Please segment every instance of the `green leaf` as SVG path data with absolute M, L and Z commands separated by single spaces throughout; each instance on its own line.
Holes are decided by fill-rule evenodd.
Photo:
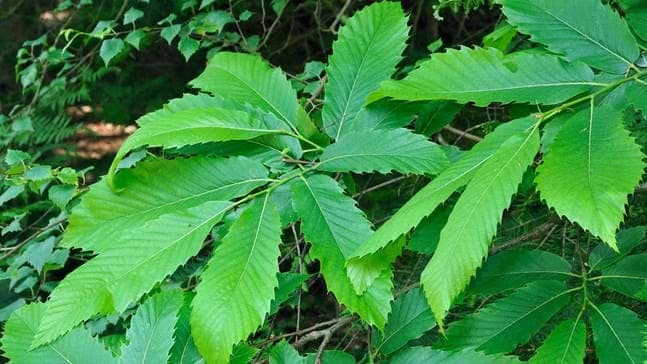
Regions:
M 158 218 L 162 215 L 193 207 L 212 200 L 227 200 L 247 194 L 252 190 L 266 183 L 268 174 L 267 170 L 259 163 L 243 157 L 221 158 L 194 157 L 189 159 L 180 158 L 172 160 L 158 159 L 142 161 L 133 169 L 122 170 L 116 175 L 114 183 L 122 191 L 114 192 L 104 180 L 94 184 L 72 211 L 67 228 L 60 246 L 65 247 L 75 247 L 98 252 L 111 248 L 116 243 L 129 240 L 131 231 Z
M 600 0 L 583 0 L 564 2 L 560 0 L 497 0 L 503 7 L 503 11 L 509 22 L 517 27 L 520 32 L 531 36 L 531 40 L 546 45 L 550 51 L 561 54 L 571 61 L 581 61 L 599 69 L 610 73 L 621 74 L 625 73 L 630 65 L 638 58 L 639 50 L 636 42 L 624 20 L 607 5 L 602 4 Z
M 213 226 L 231 206 L 230 202 L 211 201 L 186 210 L 181 210 L 160 216 L 158 220 L 153 220 L 131 231 L 128 239 L 124 239 L 117 245 L 107 247 L 98 255 L 72 272 L 54 289 L 46 306 L 46 310 L 35 341 L 35 346 L 50 342 L 85 320 L 97 314 L 121 313 L 145 293 L 200 251 L 203 242 Z
M 175 148 L 187 145 L 210 142 L 234 140 L 243 140 L 252 139 L 262 135 L 278 133 L 281 131 L 268 129 L 259 120 L 251 118 L 248 114 L 237 111 L 213 107 L 211 108 L 199 108 L 179 111 L 169 115 L 160 115 L 152 122 L 145 123 L 122 144 L 113 161 L 109 170 L 110 178 L 115 171 L 118 164 L 127 153 L 136 148 L 144 146 L 170 148 Z
M 200 45 L 200 41 L 192 38 L 188 35 L 181 38 L 178 44 L 178 49 L 184 57 L 187 62 L 195 52 L 199 49 Z
M 622 111 L 613 109 L 607 106 L 601 106 L 580 111 L 564 124 L 544 160 L 543 164 L 538 167 L 536 181 L 541 197 L 559 214 L 580 225 L 605 242 L 613 249 L 617 251 L 615 233 L 622 220 L 628 195 L 632 193 L 641 179 L 645 165 L 640 148 L 624 128 L 622 121 Z
M 180 24 L 174 24 L 176 25 L 171 25 L 166 27 L 161 30 L 160 35 L 162 38 L 166 40 L 169 45 L 170 45 L 173 40 L 177 35 L 180 32 L 181 26 Z
M 309 177 L 297 180 L 292 184 L 294 208 L 301 218 L 301 227 L 307 241 L 312 244 L 310 254 L 320 262 L 320 269 L 325 279 L 327 288 L 332 291 L 339 302 L 370 324 L 383 328 L 390 308 L 389 302 L 392 298 L 391 272 L 387 269 L 381 273 L 364 293 L 358 295 L 347 274 L 346 260 L 355 248 L 371 234 L 370 223 L 356 206 L 354 201 L 345 195 L 335 180 L 323 175 L 313 175 Z
M 45 305 L 41 303 L 35 303 L 21 307 L 15 311 L 6 323 L 1 341 L 2 354 L 15 364 L 32 364 L 36 363 L 59 364 L 80 364 L 87 363 L 89 357 L 93 363 L 98 364 L 117 362 L 98 340 L 82 327 L 75 328 L 64 336 L 46 345 L 31 350 L 30 347 L 41 321 L 46 314 Z
M 432 329 L 435 325 L 433 317 L 425 298 L 422 290 L 418 288 L 414 288 L 407 293 L 397 298 L 392 305 L 392 311 L 390 315 L 380 342 L 377 346 L 374 352 L 381 352 L 385 354 L 390 354 L 401 348 L 409 341 L 419 338 L 426 332 Z
M 608 277 L 601 279 L 601 283 L 605 286 L 626 295 L 643 301 L 647 301 L 647 271 L 645 268 L 647 265 L 647 254 L 638 254 L 625 257 L 609 267 L 602 270 L 602 277 Z
M 419 224 L 422 219 L 429 215 L 456 190 L 467 183 L 481 166 L 492 157 L 502 144 L 513 135 L 526 129 L 538 120 L 532 117 L 517 119 L 501 126 L 491 133 L 431 182 L 415 195 L 365 242 L 357 247 L 351 257 L 360 258 L 378 252 Z
M 287 341 L 283 340 L 274 346 L 269 350 L 269 364 L 301 364 L 305 362 L 305 358 L 300 356 L 298 352 Z
M 411 347 L 401 351 L 390 360 L 390 364 L 410 364 L 431 363 L 454 364 L 479 363 L 480 364 L 520 364 L 521 362 L 513 356 L 495 355 L 486 355 L 480 352 L 470 350 L 466 350 L 455 352 L 435 350 L 430 347 Z
M 105 65 L 108 66 L 111 60 L 116 56 L 124 49 L 125 45 L 123 40 L 119 38 L 112 38 L 103 41 L 101 45 L 99 54 Z
M 320 158 L 321 162 L 318 169 L 333 172 L 351 172 L 359 173 L 375 171 L 385 174 L 395 171 L 400 173 L 425 174 L 438 174 L 448 166 L 449 162 L 444 152 L 435 144 L 429 141 L 424 136 L 412 133 L 406 129 L 401 128 L 393 130 L 376 130 L 347 133 L 343 139 L 325 148 Z
M 269 315 L 272 315 L 276 313 L 282 304 L 289 300 L 293 293 L 302 286 L 305 281 L 309 278 L 309 274 L 292 273 L 289 272 L 285 273 L 279 273 L 278 278 L 278 285 L 275 291 L 275 297 L 271 304 Z
M 593 73 L 587 66 L 580 63 L 565 63 L 553 55 L 525 52 L 505 56 L 495 48 L 486 49 L 476 48 L 449 49 L 444 53 L 436 53 L 402 80 L 391 80 L 383 82 L 378 90 L 369 97 L 370 101 L 388 97 L 398 100 L 416 101 L 429 100 L 453 100 L 463 104 L 473 102 L 479 106 L 485 106 L 493 102 L 509 103 L 513 102 L 539 104 L 558 104 L 593 87 L 603 85 L 593 81 Z
M 423 254 L 430 255 L 434 252 L 440 239 L 440 234 L 448 219 L 451 212 L 450 208 L 440 206 L 431 215 L 422 220 L 412 233 L 408 243 L 407 244 L 407 249 Z
M 421 275 L 421 282 L 433 312 L 439 325 L 456 297 L 463 291 L 487 254 L 489 245 L 496 232 L 504 210 L 508 207 L 513 196 L 522 180 L 523 174 L 532 163 L 539 148 L 539 131 L 535 128 L 530 131 L 514 135 L 504 142 L 496 153 L 479 168 L 454 207 L 446 225 L 441 234 L 439 243 L 434 254 Z M 473 223 L 479 221 L 478 225 Z
M 489 354 L 510 352 L 518 345 L 527 341 L 554 315 L 569 302 L 569 291 L 563 282 L 551 281 L 540 281 L 531 283 L 515 292 L 488 305 L 478 311 L 450 324 L 446 332 L 446 338 L 439 346 L 444 349 L 454 351 L 469 347 Z
M 643 242 L 647 230 L 647 226 L 639 226 L 621 230 L 616 235 L 618 253 L 604 244 L 599 244 L 593 249 L 589 255 L 589 262 L 590 270 L 603 269 L 616 262 L 628 254 L 638 245 Z
M 351 130 L 353 121 L 363 105 L 367 96 L 379 86 L 380 82 L 389 78 L 402 57 L 408 35 L 407 18 L 398 2 L 380 2 L 365 7 L 351 16 L 339 30 L 339 37 L 333 44 L 333 53 L 329 60 L 329 65 L 326 71 L 328 79 L 325 89 L 324 105 L 322 111 L 322 120 L 325 131 L 333 138 L 339 140 L 343 134 Z
M 124 38 L 125 42 L 131 45 L 139 51 L 140 47 L 141 40 L 145 38 L 146 34 L 143 30 L 140 29 L 129 32 L 127 36 Z
M 132 7 L 131 7 L 124 13 L 123 24 L 125 25 L 133 23 L 137 20 L 143 17 L 144 13 L 144 12 L 136 8 Z
M 277 277 L 279 270 L 278 262 L 281 231 L 280 219 L 278 213 L 269 201 L 270 196 L 266 195 L 253 201 L 234 223 L 220 245 L 216 250 L 201 278 L 196 295 L 192 303 L 191 328 L 196 345 L 207 362 L 227 362 L 232 352 L 233 345 L 245 339 L 261 325 L 270 309 L 270 304 L 274 296 L 274 291 L 278 284 Z
M 415 115 L 423 105 L 421 103 L 407 102 L 402 102 L 384 99 L 370 104 L 361 109 L 357 114 L 350 126 L 348 132 L 359 131 L 389 129 L 395 129 L 407 126 L 413 120 Z
M 529 282 L 537 280 L 565 280 L 570 277 L 571 266 L 568 262 L 558 255 L 543 250 L 515 249 L 503 251 L 489 258 L 478 272 L 469 289 L 470 293 L 485 295 L 500 293 L 506 290 L 518 288 Z
M 536 353 L 529 362 L 531 364 L 580 364 L 584 361 L 586 345 L 586 330 L 585 323 L 579 319 L 568 319 L 563 321 L 555 327 L 543 344 L 538 348 Z
M 175 329 L 174 342 L 170 352 L 169 364 L 195 364 L 201 361 L 201 357 L 196 348 L 191 334 L 190 323 L 190 319 L 191 309 L 190 304 L 193 298 L 193 294 L 185 294 L 183 304 L 179 311 L 177 322 Z
M 610 303 L 606 303 L 599 306 L 592 305 L 593 311 L 591 318 L 596 355 L 599 360 L 600 364 L 627 363 L 636 364 L 643 363 L 647 358 L 647 351 L 644 350 L 643 346 L 645 322 L 639 318 L 637 314 L 626 308 Z
M 420 111 L 415 124 L 416 131 L 424 135 L 429 136 L 441 130 L 446 125 L 450 123 L 461 109 L 463 105 L 449 101 L 432 101 L 425 104 Z
M 48 197 L 59 209 L 64 210 L 68 203 L 72 198 L 76 192 L 76 187 L 71 185 L 56 185 L 49 188 Z
M 264 60 L 258 56 L 240 53 L 220 52 L 211 58 L 204 72 L 190 83 L 193 86 L 209 93 L 243 103 L 247 103 L 266 112 L 272 113 L 289 126 L 294 129 L 296 124 L 297 104 L 296 92 L 291 86 L 284 73 L 279 68 L 270 68 Z
M 243 342 L 235 346 L 231 355 L 229 363 L 232 364 L 250 364 L 259 351 L 260 350 L 247 344 Z M 201 364 L 204 361 L 200 361 Z
M 625 13 L 626 20 L 635 33 L 641 38 L 647 42 L 647 3 L 641 0 L 619 0 L 618 2 L 623 9 Z
M 632 82 L 627 85 L 625 93 L 625 100 L 628 105 L 632 106 L 635 110 L 640 111 L 645 115 L 647 114 L 647 87 L 639 82 Z
M 131 320 L 130 327 L 126 333 L 129 344 L 121 349 L 121 360 L 125 363 L 137 363 L 146 364 L 167 363 L 169 358 L 169 352 L 174 343 L 174 332 L 179 310 L 183 301 L 183 293 L 179 291 L 166 291 L 154 295 L 144 301 Z

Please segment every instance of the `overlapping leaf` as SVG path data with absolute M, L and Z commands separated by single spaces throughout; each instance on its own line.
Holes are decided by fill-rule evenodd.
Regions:
M 179 311 L 183 302 L 183 295 L 181 291 L 166 291 L 154 295 L 146 300 L 137 310 L 131 320 L 130 327 L 126 334 L 129 343 L 121 351 L 121 360 L 125 363 L 136 363 L 147 364 L 168 363 L 169 353 L 174 343 L 174 333 Z
M 621 230 L 616 235 L 618 251 L 616 252 L 604 244 L 600 244 L 593 249 L 589 255 L 589 264 L 590 270 L 603 269 L 613 264 L 628 254 L 644 240 L 647 229 L 647 226 L 638 226 Z
M 442 231 L 437 249 L 421 276 L 421 283 L 439 325 L 453 301 L 467 285 L 487 254 L 489 245 L 496 232 L 504 210 L 509 206 L 512 196 L 516 191 L 524 173 L 533 160 L 539 148 L 539 136 L 536 128 L 529 131 L 510 137 L 490 159 L 483 163 L 469 183 L 454 208 L 445 227 Z
M 380 328 L 384 328 L 392 297 L 391 271 L 387 269 L 382 272 L 362 294 L 357 294 L 347 274 L 346 260 L 357 246 L 371 234 L 370 223 L 356 206 L 353 200 L 345 196 L 336 181 L 324 175 L 314 175 L 307 178 L 303 178 L 293 183 L 293 204 L 302 221 L 301 227 L 307 241 L 312 244 L 310 252 L 320 263 L 320 269 L 325 279 L 328 289 L 333 292 L 338 301 L 346 306 L 350 311 L 358 314 L 363 320 Z
M 266 112 L 271 112 L 288 125 L 292 127 L 296 126 L 297 106 L 296 92 L 292 87 L 282 71 L 277 68 L 271 69 L 264 60 L 258 56 L 240 53 L 218 52 L 210 59 L 206 69 L 199 77 L 191 81 L 191 85 L 209 93 L 250 105 Z
M 607 287 L 631 297 L 647 302 L 647 268 L 647 254 L 638 254 L 625 257 L 607 268 L 602 270 L 602 276 L 606 278 L 601 279 L 601 283 Z
M 542 198 L 558 213 L 577 223 L 604 241 L 615 250 L 616 246 L 615 232 L 623 218 L 627 195 L 633 192 L 641 179 L 645 165 L 640 148 L 624 128 L 622 122 L 622 112 L 607 106 L 601 106 L 580 111 L 563 125 L 543 163 L 537 170 L 536 182 Z
M 598 0 L 581 0 L 564 2 L 560 0 L 497 0 L 503 7 L 503 11 L 509 22 L 517 27 L 520 32 L 530 35 L 532 40 L 546 45 L 551 51 L 565 55 L 570 61 L 582 61 L 594 67 L 610 73 L 622 74 L 626 72 L 629 66 L 638 58 L 639 52 L 638 46 L 627 25 L 623 19 L 607 5 Z
M 134 133 L 123 143 L 113 161 L 109 173 L 111 178 L 122 158 L 133 149 L 143 146 L 170 148 L 181 147 L 187 145 L 210 142 L 252 139 L 262 135 L 282 133 L 279 129 L 269 129 L 265 124 L 246 113 L 233 110 L 213 107 L 209 108 L 197 108 L 184 110 L 169 114 L 164 114 L 145 124 Z
M 568 262 L 558 255 L 549 252 L 538 250 L 516 249 L 501 252 L 489 258 L 478 272 L 470 287 L 470 292 L 478 294 L 493 294 L 520 287 L 529 282 L 536 280 L 566 280 L 570 275 L 571 266 Z
M 389 354 L 394 352 L 404 346 L 408 341 L 419 338 L 427 331 L 432 329 L 435 325 L 434 319 L 421 289 L 415 288 L 395 300 L 392 307 L 392 311 L 390 315 L 379 344 L 376 346 L 375 351 Z
M 265 195 L 253 201 L 234 223 L 209 262 L 207 268 L 201 276 L 201 280 L 192 303 L 191 327 L 195 344 L 208 363 L 228 363 L 234 345 L 245 339 L 261 325 L 270 308 L 277 282 L 279 250 L 281 231 L 280 218 L 275 208 L 269 201 L 269 196 Z
M 501 126 L 491 133 L 487 135 L 484 139 L 416 194 L 365 242 L 357 247 L 351 257 L 358 258 L 373 254 L 388 246 L 399 237 L 405 234 L 420 223 L 423 218 L 429 215 L 456 190 L 467 183 L 481 166 L 492 157 L 500 146 L 513 135 L 530 127 L 537 120 L 531 117 L 517 119 Z
M 536 53 L 523 53 L 507 56 L 495 49 L 471 48 L 461 48 L 460 50 L 450 49 L 445 53 L 437 53 L 402 80 L 391 80 L 383 82 L 378 90 L 370 96 L 369 100 L 376 100 L 383 97 L 409 101 L 432 100 L 454 100 L 460 103 L 472 102 L 484 106 L 494 102 L 510 103 L 515 102 L 538 104 L 557 104 L 589 89 L 598 84 L 593 81 L 593 73 L 586 65 L 579 63 L 566 63 L 553 56 Z
M 412 133 L 406 129 L 401 128 L 393 130 L 372 130 L 348 133 L 345 138 L 327 147 L 320 158 L 321 162 L 318 169 L 336 172 L 354 172 L 358 173 L 374 171 L 386 174 L 394 170 L 401 173 L 426 174 L 437 174 L 446 168 L 449 162 L 444 152 L 435 144 L 429 141 L 424 136 Z
M 530 360 L 530 364 L 581 364 L 584 360 L 586 344 L 586 327 L 584 322 L 579 319 L 568 319 L 563 321 L 555 327 L 543 343 L 537 350 L 536 354 Z
M 599 306 L 592 306 L 593 310 L 591 318 L 596 355 L 599 360 L 600 364 L 624 363 L 637 364 L 643 363 L 647 358 L 647 352 L 643 346 L 645 322 L 638 317 L 634 312 L 628 309 L 612 303 L 606 303 Z
M 450 324 L 446 332 L 446 340 L 439 346 L 445 349 L 454 351 L 466 348 L 470 348 L 487 353 L 503 353 L 512 351 L 519 344 L 524 343 L 528 340 L 555 314 L 568 303 L 569 299 L 568 291 L 564 283 L 555 281 L 539 281 L 530 284 L 472 314 Z
M 21 307 L 15 311 L 5 325 L 1 343 L 2 354 L 13 363 L 20 364 L 46 363 L 50 364 L 85 364 L 90 357 L 93 363 L 100 364 L 116 364 L 117 362 L 96 338 L 92 336 L 90 332 L 83 327 L 75 328 L 66 335 L 44 346 L 30 350 L 31 345 L 45 312 L 44 303 L 35 303 Z
M 430 347 L 423 347 L 419 346 L 405 349 L 393 357 L 390 362 L 392 364 L 409 364 L 432 363 L 455 364 L 473 363 L 486 364 L 517 364 L 521 363 L 518 359 L 512 356 L 505 356 L 500 354 L 490 355 L 486 355 L 481 352 L 477 352 L 472 350 L 465 350 L 456 352 L 435 350 Z
M 625 13 L 626 19 L 628 23 L 636 34 L 641 38 L 647 42 L 647 3 L 641 0 L 619 0 L 619 3 L 622 7 Z
M 136 168 L 121 171 L 115 178 L 114 183 L 122 191 L 114 192 L 104 181 L 94 184 L 82 198 L 80 204 L 74 208 L 61 245 L 65 247 L 77 247 L 98 252 L 108 249 L 124 240 L 129 240 L 132 230 L 152 221 L 165 214 L 192 207 L 211 200 L 226 200 L 244 195 L 267 181 L 267 170 L 257 162 L 241 157 L 225 159 L 218 158 L 195 157 L 186 159 L 181 158 L 173 160 L 156 159 L 139 163 Z
M 213 226 L 231 206 L 230 202 L 210 201 L 189 209 L 166 214 L 132 231 L 128 240 L 123 240 L 119 244 L 103 250 L 100 254 L 72 272 L 55 288 L 50 297 L 34 343 L 37 346 L 48 343 L 94 315 L 121 312 L 159 282 L 200 251 L 203 241 Z
M 378 87 L 379 83 L 391 76 L 405 48 L 408 30 L 406 17 L 399 3 L 395 2 L 381 2 L 366 7 L 356 13 L 340 28 L 338 40 L 333 43 L 333 53 L 329 60 L 327 71 L 328 81 L 326 85 L 322 119 L 323 125 L 328 135 L 337 140 L 351 128 L 351 124 L 364 103 L 367 96 Z

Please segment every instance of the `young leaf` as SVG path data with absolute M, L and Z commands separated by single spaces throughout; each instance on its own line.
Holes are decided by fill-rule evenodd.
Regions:
M 391 76 L 402 57 L 408 33 L 407 18 L 398 2 L 380 2 L 365 7 L 356 13 L 340 28 L 338 40 L 333 43 L 333 53 L 329 60 L 327 71 L 328 81 L 326 85 L 322 119 L 323 125 L 328 135 L 337 140 L 350 130 L 354 119 L 364 103 L 367 96 L 378 87 L 379 83 Z
M 489 258 L 478 272 L 470 287 L 470 293 L 485 295 L 499 293 L 506 290 L 520 287 L 533 280 L 565 280 L 570 277 L 571 265 L 561 257 L 552 253 L 540 250 L 516 249 L 501 252 Z
M 137 363 L 146 364 L 167 363 L 169 358 L 169 352 L 174 343 L 174 332 L 179 310 L 183 301 L 183 295 L 181 291 L 166 291 L 154 295 L 147 299 L 137 310 L 131 320 L 130 327 L 125 335 L 130 343 L 121 350 L 121 360 L 125 363 Z
M 401 128 L 393 130 L 376 130 L 347 133 L 343 139 L 327 147 L 320 158 L 321 162 L 318 169 L 334 172 L 351 172 L 360 173 L 374 171 L 385 174 L 395 171 L 402 173 L 423 174 L 438 174 L 448 166 L 449 162 L 444 152 L 435 144 L 428 141 L 426 137 L 412 133 L 406 129 Z
M 184 110 L 166 115 L 160 115 L 153 121 L 145 123 L 122 144 L 111 165 L 108 178 L 112 178 L 117 167 L 124 156 L 133 149 L 147 145 L 152 147 L 175 148 L 187 145 L 210 142 L 234 140 L 243 140 L 252 139 L 262 135 L 281 133 L 281 131 L 269 129 L 258 119 L 251 118 L 248 114 L 237 111 L 213 107 L 211 108 L 200 108 Z
M 418 288 L 415 288 L 396 299 L 392 306 L 392 311 L 390 315 L 380 342 L 376 347 L 374 352 L 381 352 L 385 354 L 390 354 L 398 350 L 411 340 L 419 338 L 426 332 L 430 330 L 435 326 L 435 322 L 422 290 Z
M 279 215 L 269 200 L 269 196 L 265 195 L 253 201 L 234 223 L 209 262 L 207 268 L 201 276 L 201 280 L 192 303 L 191 326 L 194 340 L 200 352 L 207 362 L 228 362 L 234 345 L 245 339 L 261 325 L 270 308 L 277 282 L 279 247 L 281 240 L 281 228 Z
M 601 70 L 611 73 L 620 74 L 625 73 L 630 65 L 638 58 L 639 52 L 638 46 L 627 25 L 623 19 L 607 5 L 598 0 L 581 0 L 564 2 L 560 0 L 497 0 L 503 7 L 503 11 L 509 22 L 517 27 L 520 32 L 530 35 L 532 40 L 546 45 L 550 51 L 565 55 L 570 61 L 582 61 Z
M 512 136 L 499 148 L 494 155 L 479 168 L 456 204 L 441 235 L 437 249 L 421 275 L 421 283 L 439 326 L 453 301 L 467 285 L 487 254 L 489 245 L 497 230 L 497 226 L 501 219 L 503 211 L 507 208 L 526 170 L 532 163 L 539 148 L 539 134 L 535 127 L 533 130 Z M 473 223 L 479 221 L 478 225 Z
M 494 155 L 501 145 L 514 134 L 524 131 L 537 121 L 533 116 L 512 121 L 501 126 L 487 136 L 479 143 L 415 195 L 365 242 L 357 247 L 350 258 L 360 258 L 378 252 L 419 224 L 422 219 L 429 215 L 456 190 L 466 184 L 480 167 Z
M 613 249 L 617 251 L 615 233 L 623 218 L 624 206 L 627 202 L 627 195 L 633 192 L 641 179 L 645 165 L 640 148 L 624 128 L 622 122 L 622 111 L 613 109 L 607 106 L 601 106 L 580 111 L 564 124 L 544 160 L 543 164 L 538 167 L 536 181 L 541 197 L 559 214 L 577 223 L 608 244 Z
M 392 298 L 391 272 L 387 269 L 383 271 L 361 295 L 357 294 L 347 274 L 346 260 L 355 248 L 371 234 L 370 223 L 356 206 L 354 201 L 346 196 L 335 180 L 323 175 L 314 175 L 295 181 L 292 185 L 294 207 L 301 219 L 303 232 L 307 241 L 312 244 L 310 252 L 320 263 L 320 269 L 325 279 L 328 289 L 333 292 L 338 301 L 370 324 L 383 328 L 390 308 L 389 302 Z
M 586 65 L 579 63 L 566 63 L 551 55 L 536 53 L 522 53 L 506 56 L 494 48 L 487 49 L 475 48 L 448 49 L 445 53 L 437 53 L 402 80 L 391 80 L 383 82 L 378 90 L 370 96 L 368 100 L 375 100 L 385 97 L 389 97 L 398 100 L 416 101 L 429 100 L 454 100 L 460 103 L 474 102 L 477 106 L 485 106 L 493 102 L 509 103 L 514 102 L 538 104 L 557 104 L 600 84 L 593 82 L 593 73 Z
M 123 241 L 130 240 L 131 231 L 157 219 L 162 215 L 196 206 L 211 200 L 227 200 L 244 195 L 266 182 L 268 172 L 261 164 L 243 157 L 223 158 L 194 157 L 186 159 L 180 158 L 172 160 L 156 159 L 140 162 L 135 168 L 120 171 L 116 176 L 114 183 L 122 191 L 115 193 L 104 180 L 93 185 L 81 199 L 81 203 L 73 209 L 61 246 L 82 248 L 87 251 L 101 252 Z
M 449 325 L 446 334 L 446 340 L 439 346 L 444 349 L 453 351 L 465 348 L 470 348 L 490 354 L 510 352 L 519 344 L 527 341 L 554 315 L 569 302 L 569 291 L 563 282 L 551 281 L 539 281 L 530 284 L 468 316 Z
M 193 86 L 209 93 L 243 103 L 247 103 L 266 112 L 270 112 L 274 114 L 281 120 L 294 129 L 296 124 L 297 104 L 296 92 L 292 87 L 282 71 L 277 68 L 271 69 L 264 60 L 258 56 L 240 53 L 220 52 L 211 58 L 204 72 L 190 83 Z
M 103 41 L 101 45 L 99 54 L 105 65 L 108 66 L 111 60 L 116 56 L 124 49 L 125 45 L 123 40 L 119 38 L 110 38 L 112 39 L 107 39 Z
M 598 307 L 592 304 L 593 311 L 591 315 L 591 320 L 596 354 L 601 364 L 626 363 L 636 364 L 643 363 L 647 358 L 647 351 L 644 350 L 643 346 L 645 322 L 638 317 L 634 312 L 628 309 L 612 303 L 606 303 Z
M 563 321 L 555 327 L 548 337 L 538 349 L 536 353 L 529 362 L 531 364 L 581 364 L 584 360 L 586 344 L 586 330 L 585 323 L 581 320 L 568 319 Z
M 647 271 L 645 268 L 647 265 L 647 254 L 638 254 L 625 257 L 620 260 L 616 263 L 607 268 L 602 270 L 602 276 L 607 278 L 601 279 L 601 283 L 607 287 L 631 297 L 647 302 Z
M 98 255 L 71 273 L 54 289 L 46 306 L 46 311 L 36 336 L 34 347 L 48 343 L 90 317 L 96 314 L 120 313 L 155 285 L 200 251 L 203 241 L 213 226 L 231 206 L 230 202 L 210 201 L 189 209 L 163 215 L 131 232 L 128 240 L 124 240 L 117 245 L 107 248 Z
M 465 350 L 456 352 L 435 350 L 430 347 L 424 347 L 419 346 L 407 348 L 401 351 L 390 360 L 389 364 L 410 364 L 431 363 L 454 364 L 476 363 L 481 364 L 520 364 L 521 362 L 513 356 L 505 356 L 500 354 L 490 355 L 486 355 L 481 352 L 477 352 L 472 350 Z
M 91 335 L 89 331 L 82 327 L 75 328 L 64 336 L 44 346 L 29 350 L 41 321 L 45 313 L 45 305 L 41 303 L 34 303 L 20 308 L 13 313 L 5 325 L 0 348 L 3 352 L 3 356 L 7 357 L 12 363 L 19 364 L 47 363 L 52 364 L 86 363 L 90 357 L 95 364 L 116 364 L 117 362 L 96 338 Z

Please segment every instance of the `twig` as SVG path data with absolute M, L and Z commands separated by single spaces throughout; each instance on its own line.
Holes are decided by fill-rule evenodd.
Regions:
M 351 2 L 351 0 L 346 0 L 345 4 L 342 7 L 332 23 L 329 28 L 329 31 L 333 33 L 333 34 L 337 34 L 337 30 L 336 29 L 344 14 L 348 8 Z
M 453 127 L 451 126 L 445 126 L 443 129 L 460 136 L 470 140 L 478 142 L 484 139 L 480 137 L 467 132 Z
M 491 254 L 493 254 L 500 251 L 511 247 L 525 242 L 536 237 L 543 236 L 547 232 L 551 231 L 556 225 L 555 223 L 551 222 L 546 222 L 536 227 L 532 230 L 527 233 L 515 238 L 504 244 L 493 246 L 491 249 Z

